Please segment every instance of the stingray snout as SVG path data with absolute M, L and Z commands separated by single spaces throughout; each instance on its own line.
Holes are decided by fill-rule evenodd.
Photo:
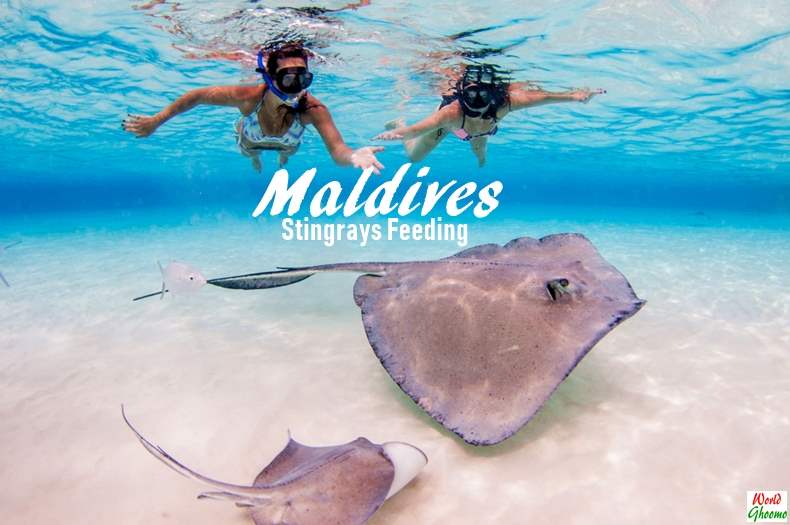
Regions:
M 424 468 L 428 461 L 427 457 L 424 452 L 415 446 L 401 442 L 388 442 L 382 444 L 385 454 L 392 464 L 394 469 L 394 475 L 392 483 L 385 499 L 388 499 L 397 493 L 419 474 L 420 471 Z

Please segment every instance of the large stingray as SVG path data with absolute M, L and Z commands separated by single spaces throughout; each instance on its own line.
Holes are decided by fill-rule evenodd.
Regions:
M 255 525 L 363 525 L 383 503 L 410 482 L 428 462 L 425 454 L 411 445 L 393 441 L 379 446 L 362 437 L 344 445 L 320 447 L 305 446 L 290 438 L 285 448 L 258 475 L 251 486 L 231 484 L 215 480 L 191 470 L 140 434 L 130 423 L 122 409 L 123 419 L 149 453 L 180 474 L 213 487 L 215 491 L 202 493 L 197 497 L 228 500 L 249 509 Z
M 623 275 L 601 257 L 590 241 L 581 234 L 556 234 L 538 240 L 526 237 L 513 240 L 503 246 L 492 244 L 480 245 L 436 261 L 343 263 L 300 268 L 293 268 L 208 280 L 207 284 L 236 289 L 263 289 L 293 284 L 321 272 L 348 271 L 366 273 L 357 279 L 354 289 L 355 302 L 360 306 L 368 340 L 383 365 L 399 387 L 436 420 L 471 444 L 484 445 L 496 444 L 514 434 L 533 417 L 566 376 L 601 338 L 644 305 Z
M 292 284 L 320 272 L 343 271 L 362 272 L 354 287 L 354 299 L 361 309 L 364 327 L 373 350 L 396 383 L 433 418 L 471 444 L 484 445 L 495 444 L 514 434 L 534 416 L 560 383 L 599 340 L 643 305 L 623 275 L 601 257 L 591 242 L 581 234 L 555 234 L 537 240 L 523 236 L 502 246 L 491 244 L 477 246 L 438 261 L 343 263 L 274 271 L 208 280 L 208 284 L 235 289 L 262 289 Z

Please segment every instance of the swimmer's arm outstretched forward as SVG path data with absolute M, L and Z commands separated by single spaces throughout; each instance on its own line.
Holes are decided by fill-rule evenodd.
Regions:
M 410 126 L 406 126 L 402 119 L 389 123 L 395 128 L 375 136 L 372 140 L 403 140 L 407 155 L 412 162 L 420 161 L 426 157 L 443 139 L 447 134 L 448 130 L 461 126 L 463 114 L 458 103 L 454 102 L 439 109 L 424 119 Z
M 235 107 L 245 116 L 254 112 L 266 89 L 265 85 L 256 86 L 215 86 L 190 90 L 154 116 L 130 115 L 123 122 L 123 128 L 139 137 L 148 137 L 160 126 L 175 116 L 188 111 L 199 105 L 213 105 Z M 383 147 L 364 147 L 353 150 L 343 140 L 331 117 L 329 110 L 317 99 L 308 93 L 308 108 L 302 115 L 302 121 L 306 124 L 312 124 L 320 134 L 333 160 L 339 165 L 356 167 L 361 169 L 372 168 L 375 173 L 379 173 L 383 166 L 375 157 L 375 153 L 383 150 Z
M 540 89 L 530 88 L 530 83 L 514 83 L 509 86 L 508 92 L 509 106 L 500 109 L 500 118 L 505 115 L 501 113 L 503 109 L 505 114 L 510 111 L 547 104 L 562 102 L 578 102 L 587 103 L 593 96 L 606 93 L 604 89 L 579 89 L 563 92 L 550 92 Z
M 450 104 L 441 108 L 422 120 L 410 126 L 401 125 L 395 128 L 375 136 L 373 140 L 409 140 L 434 131 L 460 125 L 463 114 L 458 104 Z M 402 120 L 393 121 L 398 124 L 403 124 Z
M 250 114 L 255 108 L 263 93 L 262 86 L 213 86 L 190 90 L 154 116 L 136 115 L 130 114 L 127 119 L 123 121 L 123 129 L 134 134 L 139 138 L 150 136 L 160 126 L 175 116 L 188 111 L 199 105 L 212 105 L 236 107 L 245 115 Z

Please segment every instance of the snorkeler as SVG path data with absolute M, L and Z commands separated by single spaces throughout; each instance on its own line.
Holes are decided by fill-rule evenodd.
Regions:
M 391 129 L 376 136 L 374 140 L 403 140 L 407 154 L 412 161 L 422 160 L 450 133 L 469 143 L 480 165 L 484 165 L 486 158 L 487 139 L 498 131 L 499 122 L 511 111 L 544 104 L 573 101 L 586 103 L 595 95 L 605 93 L 605 90 L 592 90 L 582 89 L 565 92 L 554 93 L 536 89 L 530 83 L 512 83 L 498 75 L 494 67 L 489 65 L 467 65 L 451 91 L 442 95 L 442 101 L 436 112 L 416 124 L 407 127 L 401 118 L 388 125 Z
M 350 165 L 362 169 L 372 168 L 378 174 L 383 167 L 374 154 L 384 147 L 364 147 L 353 150 L 344 142 L 326 106 L 308 92 L 314 75 L 307 68 L 308 53 L 300 43 L 290 43 L 272 50 L 268 54 L 264 63 L 264 54 L 262 50 L 258 54 L 258 71 L 262 75 L 264 84 L 252 86 L 235 85 L 206 87 L 189 91 L 154 116 L 130 115 L 123 122 L 123 128 L 139 137 L 147 137 L 166 121 L 201 104 L 237 107 L 243 116 L 236 123 L 237 141 L 242 154 L 251 158 L 255 169 L 261 171 L 260 152 L 267 150 L 279 151 L 279 163 L 281 167 L 299 147 L 307 125 L 313 125 L 318 131 L 335 164 L 346 166 Z

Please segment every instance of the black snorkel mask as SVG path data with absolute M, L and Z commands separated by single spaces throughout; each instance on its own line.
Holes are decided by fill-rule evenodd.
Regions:
M 502 87 L 497 80 L 493 67 L 472 65 L 467 67 L 462 78 L 457 83 L 456 90 L 461 107 L 465 115 L 472 117 L 482 117 L 491 111 L 491 106 L 498 106 L 501 102 L 501 93 Z
M 282 100 L 288 106 L 294 108 L 298 106 L 302 92 L 311 85 L 313 78 L 313 74 L 308 71 L 306 67 L 287 67 L 279 69 L 276 73 L 276 83 L 267 71 L 263 59 L 263 50 L 259 50 L 257 58 L 258 66 L 255 70 L 260 73 L 264 81 L 273 94 Z

